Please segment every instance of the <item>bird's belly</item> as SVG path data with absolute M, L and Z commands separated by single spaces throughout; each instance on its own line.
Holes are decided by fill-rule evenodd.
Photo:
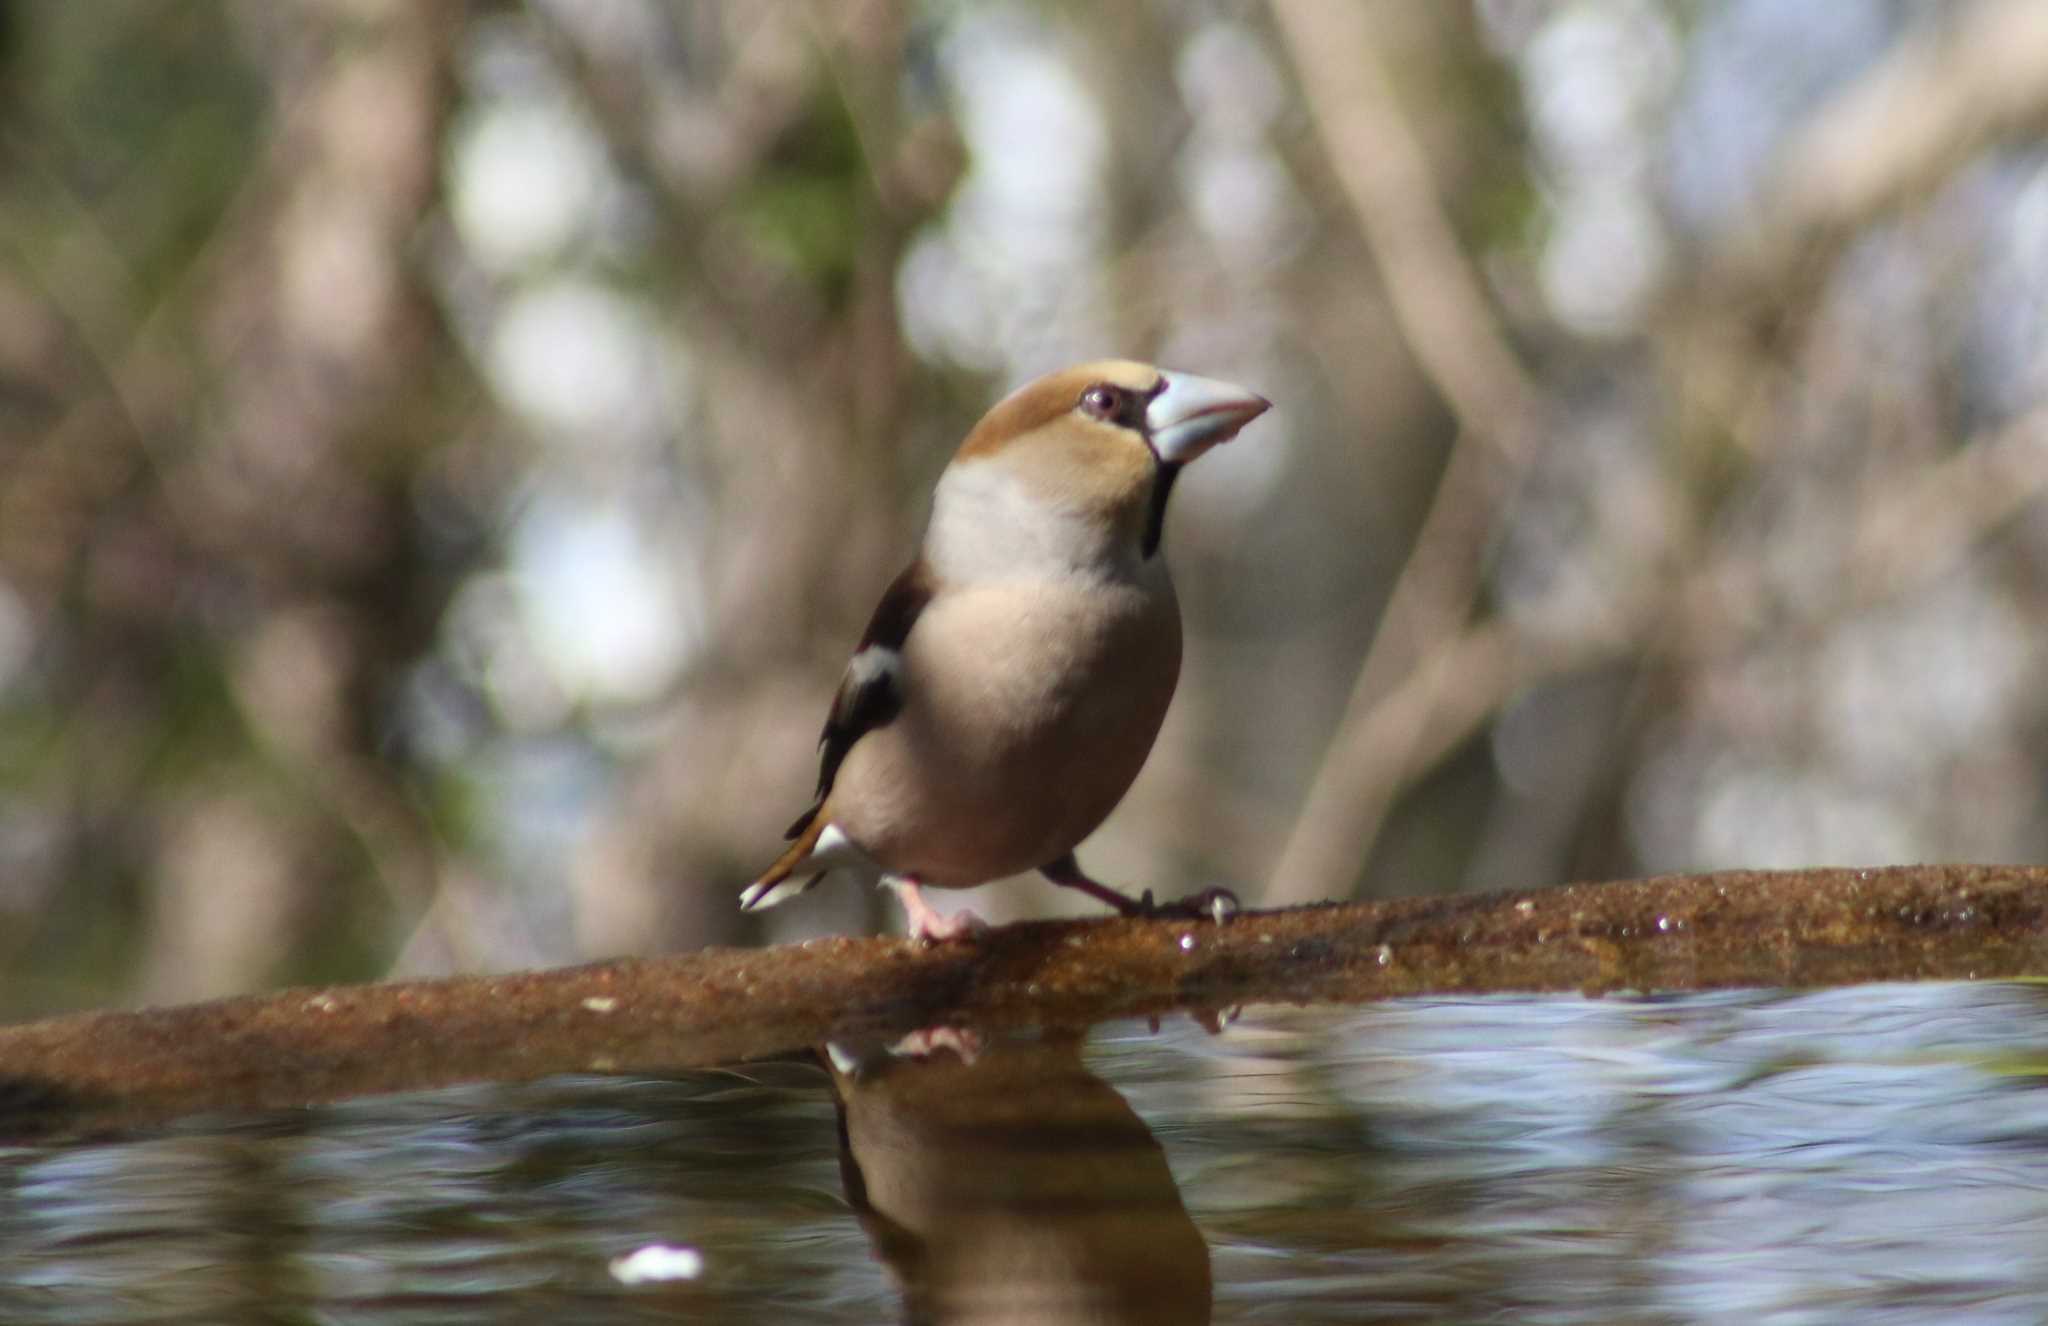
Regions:
M 1177 607 L 1164 580 L 1153 586 L 1042 586 L 958 591 L 933 604 L 905 644 L 903 678 L 906 702 L 896 720 L 855 743 L 835 783 L 836 823 L 884 868 L 940 886 L 963 887 L 1042 866 L 1071 850 L 1110 814 L 1139 772 L 1165 715 L 1179 671 L 1180 639 Z

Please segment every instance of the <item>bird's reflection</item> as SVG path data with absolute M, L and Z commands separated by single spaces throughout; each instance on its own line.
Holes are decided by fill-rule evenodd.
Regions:
M 927 1032 L 885 1050 L 832 1045 L 828 1051 L 839 1109 L 842 1172 L 848 1196 L 901 1292 L 910 1323 L 1032 1324 L 1207 1323 L 1212 1313 L 1208 1250 L 1183 1205 L 1159 1143 L 1121 1095 L 1082 1066 L 1080 1034 L 1050 1032 L 1031 1040 L 989 1040 L 957 1032 Z

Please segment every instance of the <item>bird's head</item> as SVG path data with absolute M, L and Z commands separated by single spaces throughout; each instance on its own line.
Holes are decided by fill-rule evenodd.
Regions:
M 1073 559 L 1133 554 L 1144 560 L 1156 554 L 1167 495 L 1181 468 L 1238 431 L 1270 407 L 1267 399 L 1230 384 L 1132 361 L 1112 360 L 1083 364 L 1043 376 L 1018 389 L 990 410 L 966 438 L 941 482 L 934 513 L 934 534 L 964 552 L 1035 560 L 1038 553 Z

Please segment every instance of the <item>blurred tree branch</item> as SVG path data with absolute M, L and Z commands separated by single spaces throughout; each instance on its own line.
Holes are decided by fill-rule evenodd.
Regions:
M 1401 752 L 1404 763 L 1362 761 L 1351 822 L 1376 826 L 1408 773 L 1433 766 L 1466 741 L 1516 695 L 1551 680 L 1636 655 L 1693 662 L 1744 648 L 1772 593 L 1758 551 L 1740 545 L 1682 575 L 1667 592 L 1616 601 L 1605 629 L 1562 638 L 1539 636 L 1501 618 L 1479 622 L 1442 639 L 1396 684 L 1354 716 L 1347 711 L 1344 732 L 1353 748 Z M 1849 587 L 1830 612 L 1840 618 L 1931 584 L 2004 526 L 2021 509 L 2048 494 L 2048 410 L 2039 410 L 1956 452 L 1858 511 L 1855 529 L 1842 544 L 1840 565 L 1822 574 Z M 1328 890 L 1327 877 L 1274 878 L 1267 896 L 1315 893 Z
M 2041 228 L 2044 19 L 2030 0 L 1933 7 L 1428 6 L 1276 0 L 1266 10 L 713 1 L 680 6 L 29 5 L 0 60 L 0 974 L 14 1012 L 467 964 L 492 967 L 868 926 L 873 895 L 845 888 L 753 923 L 729 899 L 804 793 L 815 724 L 863 611 L 907 550 L 929 480 L 991 389 L 1061 354 L 1134 353 L 1241 374 L 1281 401 L 1265 445 L 1231 449 L 1176 499 L 1174 547 L 1191 641 L 1177 712 L 1128 804 L 1092 847 L 1112 872 L 1273 880 L 1273 897 L 1627 873 L 1698 861 L 2035 857 L 2048 840 L 2038 787 L 2048 709 L 2024 678 L 2043 646 Z
M 1366 7 L 1274 0 L 1273 11 L 1345 194 L 1382 272 L 1407 342 L 1464 426 L 1326 753 L 1268 883 L 1267 899 L 1291 903 L 1346 889 L 1362 868 L 1394 799 L 1417 772 L 1434 766 L 1523 690 L 1631 654 L 1696 658 L 1737 647 L 1771 591 L 1752 546 L 1709 549 L 1696 565 L 1670 564 L 1665 592 L 1618 597 L 1604 624 L 1569 640 L 1535 639 L 1509 621 L 1464 624 L 1477 592 L 1481 560 L 1554 412 L 1518 366 L 1442 213 L 1415 135 L 1390 90 Z M 2048 113 L 2048 13 L 2024 0 L 1981 0 L 1946 25 L 1932 25 L 1815 114 L 1784 151 L 1757 221 L 1698 269 L 1690 330 L 1663 329 L 1696 351 L 1727 339 L 1701 325 L 1730 310 L 1734 291 L 1773 307 L 1787 306 L 1820 250 L 1928 187 L 1992 138 L 2035 128 Z M 1838 580 L 1853 590 L 1835 609 L 1842 615 L 1929 582 L 2042 493 L 2040 418 L 2032 415 L 1884 487 L 1855 513 Z M 1760 354 L 1733 366 L 1739 382 L 1771 360 Z M 1720 381 L 1723 400 L 1746 392 Z
M 314 4 L 274 31 L 250 11 L 246 67 L 208 46 L 204 58 L 228 86 L 205 88 L 210 111 L 156 124 L 162 135 L 200 133 L 188 146 L 138 151 L 130 168 L 150 206 L 122 205 L 114 163 L 78 168 L 91 131 L 26 117 L 40 131 L 7 135 L 5 167 L 31 182 L 33 204 L 10 211 L 9 242 L 80 372 L 51 379 L 57 405 L 35 439 L 0 456 L 0 584 L 22 593 L 36 615 L 43 704 L 59 716 L 61 736 L 26 775 L 70 797 L 62 833 L 81 835 L 64 892 L 89 896 L 130 872 L 147 883 L 142 985 L 160 995 L 239 987 L 265 978 L 332 900 L 320 898 L 323 848 L 349 842 L 402 925 L 425 915 L 436 885 L 433 835 L 378 746 L 385 688 L 437 619 L 433 577 L 417 577 L 408 485 L 433 427 L 441 361 L 413 353 L 433 346 L 438 328 L 404 256 L 436 186 L 446 53 L 463 19 L 460 4 L 375 20 Z M 200 11 L 108 14 L 102 39 L 146 33 L 176 47 L 232 27 L 234 15 Z M 176 747 L 180 777 L 164 778 L 148 753 Z M 214 861 L 205 889 L 179 875 L 197 860 Z M 265 118 L 234 117 L 261 104 L 258 82 L 275 79 Z M 167 86 L 136 89 L 137 108 L 156 107 Z
M 1393 91 L 1373 31 L 1370 6 L 1275 0 L 1272 7 L 1330 161 L 1385 283 L 1404 338 L 1462 427 L 1295 822 L 1269 873 L 1263 897 L 1278 906 L 1351 891 L 1394 796 L 1411 773 L 1429 763 L 1418 748 L 1434 707 L 1440 656 L 1472 613 L 1493 528 L 1534 458 L 1553 410 L 1509 347 L 1474 267 L 1460 248 L 1418 136 Z
M 2048 119 L 2048 8 L 2032 0 L 1977 0 L 1948 10 L 1820 108 L 1785 146 L 1752 224 L 1736 230 L 1729 247 L 1699 268 L 1698 294 L 1735 290 L 1773 304 L 1785 300 L 1787 280 L 1822 257 L 1820 247 L 1838 245 L 1875 218 L 1917 199 L 1988 143 L 2037 131 Z

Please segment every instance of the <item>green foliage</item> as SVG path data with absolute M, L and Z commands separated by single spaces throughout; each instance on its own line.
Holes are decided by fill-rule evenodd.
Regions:
M 869 211 L 869 166 L 862 155 L 856 130 L 844 101 L 831 86 L 820 86 L 802 114 L 793 119 L 731 202 L 734 218 L 755 256 L 820 292 L 834 308 L 844 304 L 860 249 L 862 221 Z

